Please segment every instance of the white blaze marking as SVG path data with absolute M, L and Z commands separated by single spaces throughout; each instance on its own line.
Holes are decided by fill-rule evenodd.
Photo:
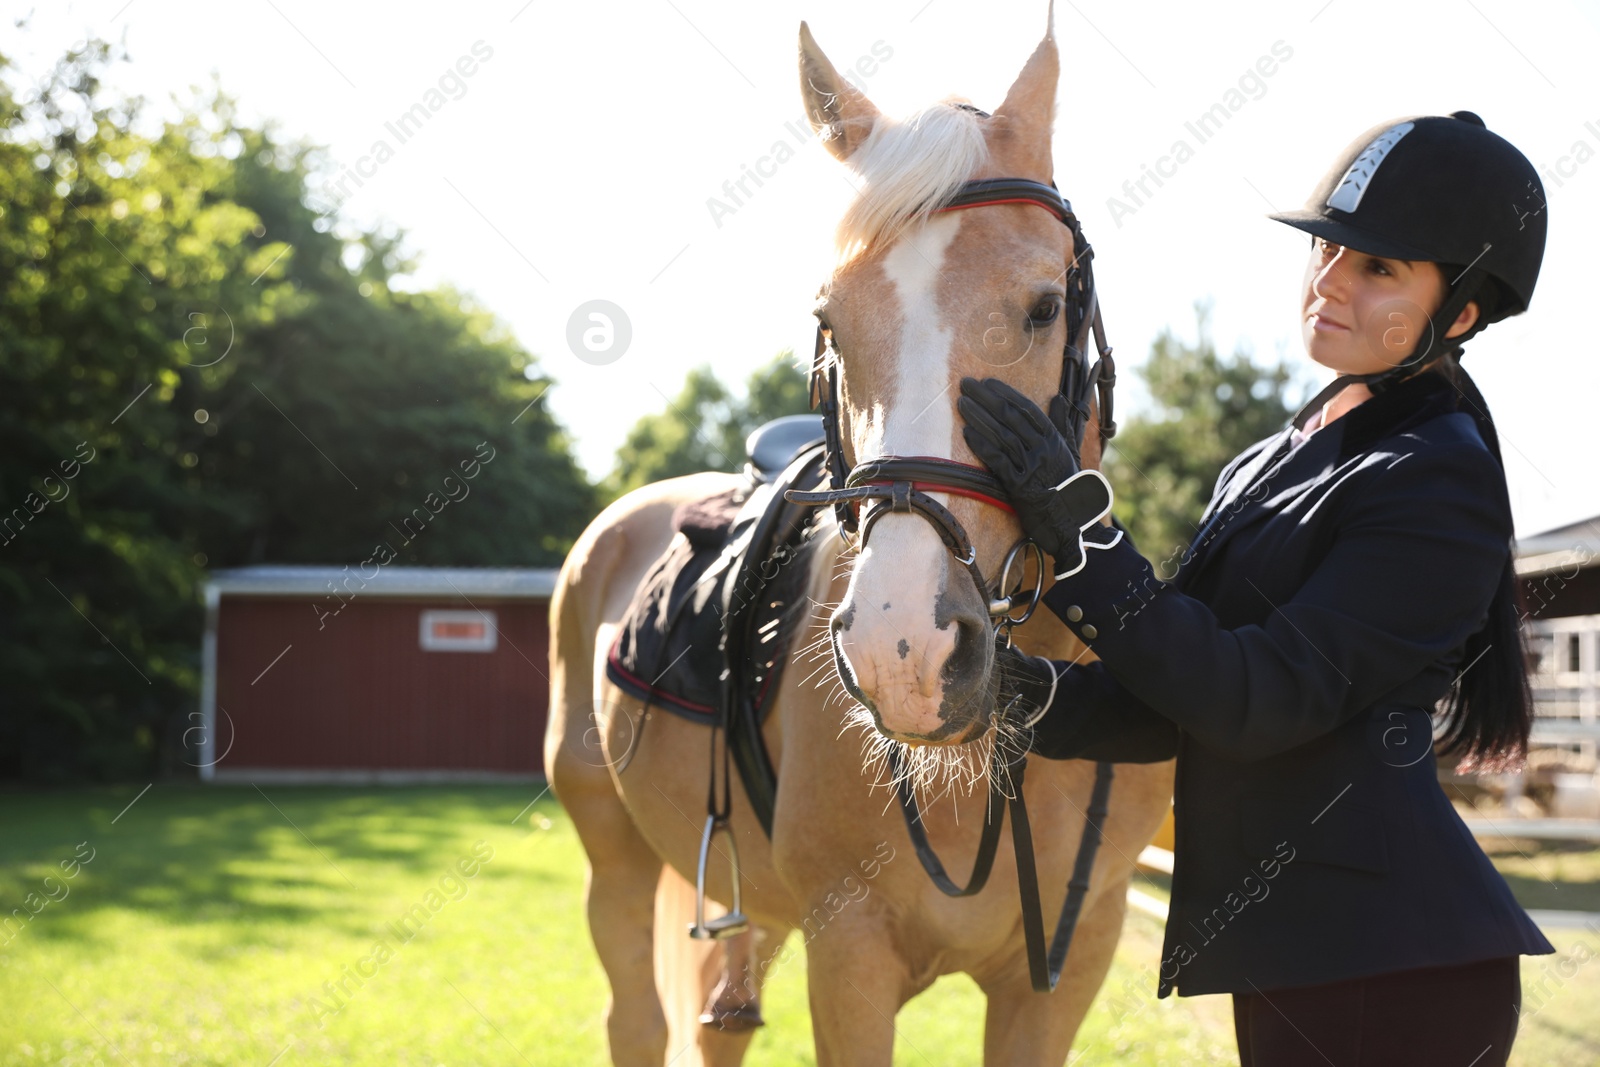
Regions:
M 889 516 L 875 526 L 871 545 L 859 557 L 849 593 L 867 614 L 854 620 L 861 645 L 855 651 L 855 659 L 871 664 L 866 674 L 876 685 L 876 699 L 911 704 L 918 729 L 934 729 L 941 682 L 939 667 L 954 645 L 955 629 L 938 630 L 935 614 L 936 596 L 949 570 L 948 551 L 931 526 L 918 515 Z M 952 212 L 910 229 L 883 259 L 883 272 L 894 288 L 900 312 L 893 395 L 877 406 L 881 416 L 869 421 L 861 456 L 930 456 L 948 458 L 952 455 L 955 426 L 954 398 L 948 396 L 953 332 L 942 324 L 937 296 L 945 255 L 960 226 L 960 214 Z M 910 642 L 904 659 L 897 652 L 898 639 Z M 949 493 L 931 493 L 939 503 L 949 505 Z M 895 715 L 904 720 L 908 709 L 902 706 Z
M 950 458 L 954 439 L 954 402 L 948 393 L 953 332 L 942 324 L 938 304 L 938 289 L 945 253 L 961 226 L 958 212 L 939 216 L 909 231 L 886 256 L 882 266 L 900 301 L 901 322 L 894 397 L 881 431 L 883 439 L 869 444 L 868 454 L 908 456 L 921 455 Z

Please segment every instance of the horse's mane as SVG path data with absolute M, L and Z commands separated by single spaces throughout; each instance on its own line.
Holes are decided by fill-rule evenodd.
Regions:
M 835 237 L 840 266 L 876 246 L 895 240 L 911 222 L 947 202 L 989 159 L 977 112 L 953 105 L 965 102 L 952 99 L 926 108 L 898 121 L 880 117 L 869 136 L 847 161 L 861 180 L 857 197 L 841 219 Z

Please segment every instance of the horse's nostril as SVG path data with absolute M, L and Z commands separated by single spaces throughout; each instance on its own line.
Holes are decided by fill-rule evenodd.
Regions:
M 856 667 L 844 652 L 841 641 L 837 640 L 837 630 L 835 634 L 836 640 L 830 641 L 836 672 L 847 693 L 868 709 L 876 714 L 876 706 L 861 684 Z
M 829 628 L 832 635 L 836 638 L 840 636 L 851 627 L 855 611 L 853 604 L 839 607 L 832 615 L 829 621 Z
M 975 616 L 961 616 L 955 620 L 957 631 L 953 647 L 944 669 L 948 689 L 966 686 L 977 686 L 985 677 L 989 653 L 989 628 L 987 619 L 980 620 Z

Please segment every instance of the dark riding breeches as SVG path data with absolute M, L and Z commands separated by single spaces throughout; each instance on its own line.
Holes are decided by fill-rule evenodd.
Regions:
M 1513 956 L 1464 965 L 1409 970 L 1322 985 L 1234 995 L 1234 1015 L 1241 1067 L 1281 1067 L 1323 1063 L 1338 1067 L 1504 1067 L 1516 1033 L 1521 1003 L 1520 958 Z

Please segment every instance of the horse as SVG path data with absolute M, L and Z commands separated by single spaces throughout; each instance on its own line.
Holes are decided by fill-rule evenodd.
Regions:
M 1059 986 L 1046 995 L 1030 982 L 1013 846 L 1002 840 L 986 890 L 958 898 L 939 891 L 912 856 L 906 824 L 894 807 L 890 767 L 917 786 L 925 838 L 956 871 L 972 865 L 997 746 L 1018 741 L 997 714 L 996 623 L 971 568 L 992 576 L 1021 533 L 1014 514 L 967 493 L 928 492 L 970 536 L 972 560 L 957 560 L 935 524 L 900 508 L 877 517 L 869 538 L 853 542 L 838 515 L 822 510 L 801 557 L 808 610 L 760 731 L 778 775 L 769 839 L 743 790 L 732 788 L 729 824 L 738 851 L 747 931 L 723 940 L 690 940 L 706 790 L 708 728 L 636 700 L 607 680 L 605 657 L 636 588 L 676 535 L 669 523 L 678 506 L 732 489 L 741 475 L 710 471 L 644 485 L 609 504 L 577 540 L 561 568 L 551 605 L 550 716 L 544 751 L 548 783 L 572 819 L 587 856 L 586 903 L 590 932 L 611 991 L 605 1014 L 610 1057 L 617 1067 L 740 1063 L 760 1022 L 761 984 L 798 932 L 806 951 L 809 1005 L 818 1065 L 890 1065 L 898 1009 L 943 974 L 967 973 L 986 995 L 983 1062 L 1021 1067 L 1063 1064 L 1118 943 L 1134 861 L 1169 809 L 1174 764 L 1120 765 Z M 931 456 L 981 469 L 962 436 L 954 401 L 961 376 L 1000 376 L 1042 404 L 1055 392 L 1064 348 L 1060 307 L 1078 233 L 1024 202 L 988 202 L 977 210 L 936 210 L 970 182 L 1006 177 L 1053 185 L 1051 139 L 1060 63 L 1050 27 L 992 116 L 955 97 L 894 121 L 841 76 L 801 23 L 800 82 L 808 116 L 828 151 L 853 172 L 861 195 L 838 224 L 838 259 L 817 306 L 836 380 L 839 445 L 854 458 Z M 1061 908 L 1096 774 L 1092 762 L 1029 760 L 1021 792 L 1030 807 L 1045 914 Z M 1011 630 L 1018 648 L 1062 661 L 1093 656 L 1058 619 L 1039 613 Z M 713 847 L 705 894 L 728 909 L 735 889 L 723 848 Z M 1097 469 L 1103 449 L 1097 399 L 1082 446 L 1084 466 Z

